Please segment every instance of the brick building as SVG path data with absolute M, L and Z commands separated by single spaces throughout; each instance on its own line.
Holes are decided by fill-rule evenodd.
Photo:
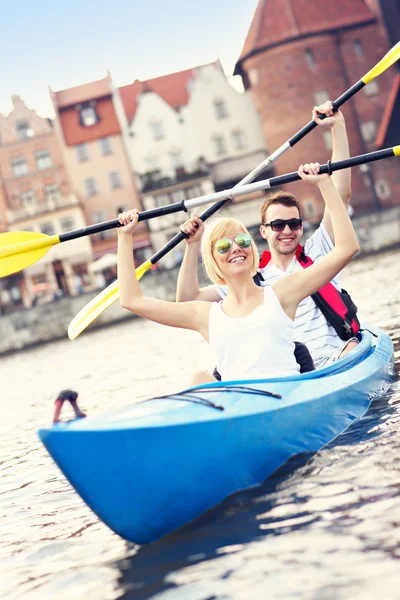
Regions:
M 0 231 L 22 231 L 27 230 L 53 235 L 85 225 L 83 212 L 76 195 L 73 193 L 65 167 L 59 142 L 49 119 L 40 117 L 35 111 L 27 107 L 21 98 L 16 95 L 12 97 L 13 110 L 6 116 L 0 114 Z M 67 248 L 60 245 L 51 250 L 40 261 L 21 272 L 0 280 L 0 307 L 3 311 L 15 305 L 30 305 L 35 295 L 35 288 L 40 285 L 55 293 L 59 290 L 66 294 L 75 294 L 74 282 L 75 270 L 88 263 L 92 256 L 90 241 L 82 239 Z
M 382 16 L 386 3 L 379 4 L 376 0 L 338 0 L 322 7 L 317 0 L 260 0 L 234 73 L 242 75 L 245 88 L 252 89 L 263 124 L 264 134 L 270 151 L 276 149 L 310 120 L 312 106 L 336 98 L 364 75 L 378 62 L 394 43 L 389 37 Z M 375 150 L 389 140 L 388 121 L 398 130 L 390 132 L 390 139 L 400 139 L 399 119 L 393 115 L 399 98 L 396 83 L 396 67 L 392 67 L 367 86 L 343 106 L 352 156 Z M 400 185 L 398 166 L 394 159 L 352 169 L 352 205 L 357 215 L 390 207 L 399 203 Z M 300 163 L 316 159 L 323 164 L 330 156 L 330 133 L 321 134 L 321 130 L 315 130 L 279 159 L 275 164 L 277 174 L 295 171 Z M 302 202 L 305 215 L 312 221 L 321 217 L 323 206 L 317 190 L 297 182 L 284 187 L 297 195 Z M 390 0 L 386 4 L 395 15 L 400 7 Z
M 118 96 L 115 92 L 110 76 L 103 79 L 60 91 L 50 91 L 51 97 L 56 115 L 56 127 L 73 187 L 81 198 L 88 225 L 116 218 L 119 211 L 128 207 L 141 208 L 140 198 L 136 188 L 129 158 L 126 149 L 125 115 Z M 107 253 L 115 253 L 117 244 L 116 232 L 114 229 L 90 236 L 95 260 Z M 145 222 L 136 229 L 133 238 L 137 265 L 147 256 L 151 245 Z

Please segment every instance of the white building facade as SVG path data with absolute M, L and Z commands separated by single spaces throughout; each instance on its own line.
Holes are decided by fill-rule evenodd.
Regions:
M 267 152 L 260 121 L 251 95 L 239 92 L 232 87 L 218 62 L 143 82 L 137 82 L 119 89 L 127 118 L 129 130 L 127 146 L 137 178 L 137 184 L 141 192 L 143 207 L 148 209 L 208 194 L 215 190 L 230 189 L 266 158 Z M 186 217 L 185 213 L 176 213 L 167 217 L 152 220 L 149 224 L 153 247 L 159 249 L 176 234 Z M 239 198 L 230 204 L 228 212 L 250 226 L 259 224 L 260 193 L 255 199 Z M 201 213 L 206 207 L 200 207 L 196 212 Z

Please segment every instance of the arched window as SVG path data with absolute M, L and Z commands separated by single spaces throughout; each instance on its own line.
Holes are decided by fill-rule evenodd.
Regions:
M 221 99 L 215 99 L 214 102 L 214 108 L 217 119 L 223 119 L 228 117 L 228 113 L 225 101 Z
M 220 135 L 215 135 L 212 139 L 214 147 L 214 150 L 217 155 L 221 155 L 226 153 L 226 146 L 224 138 Z
M 161 121 L 159 120 L 154 120 L 149 123 L 153 139 L 155 140 L 159 140 L 164 138 L 165 136 L 163 125 Z
M 305 51 L 305 58 L 306 64 L 310 67 L 312 67 L 316 65 L 316 61 L 313 50 L 310 48 L 306 48 Z
M 232 137 L 233 145 L 235 150 L 241 150 L 246 148 L 246 139 L 243 130 L 236 129 L 238 130 L 232 130 Z

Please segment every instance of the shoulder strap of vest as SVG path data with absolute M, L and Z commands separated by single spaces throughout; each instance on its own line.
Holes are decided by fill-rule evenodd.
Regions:
M 297 259 L 303 267 L 310 266 L 304 263 L 307 261 L 308 257 L 306 257 L 304 251 L 304 247 L 299 244 L 296 249 L 296 255 Z M 259 265 L 259 269 L 263 269 L 268 265 L 271 260 L 271 252 L 267 251 L 264 251 L 260 259 Z M 311 260 L 310 264 L 313 264 Z

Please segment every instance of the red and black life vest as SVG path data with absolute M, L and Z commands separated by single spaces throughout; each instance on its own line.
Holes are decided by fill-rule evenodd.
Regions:
M 341 340 L 347 340 L 356 335 L 360 329 L 360 324 L 356 314 L 358 309 L 345 289 L 339 291 L 330 281 L 317 292 L 311 295 L 315 303 L 327 320 L 330 325 L 334 328 Z M 303 268 L 307 268 L 313 264 L 312 259 L 305 255 L 304 248 L 300 244 L 296 250 L 296 258 Z M 260 258 L 259 268 L 261 269 L 267 266 L 271 259 L 271 253 L 265 250 Z M 260 283 L 256 275 L 255 279 L 256 283 Z

